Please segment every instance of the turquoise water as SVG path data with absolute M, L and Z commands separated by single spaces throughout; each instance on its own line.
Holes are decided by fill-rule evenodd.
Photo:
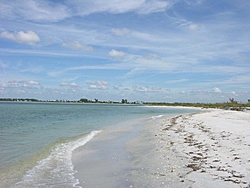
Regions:
M 147 117 L 185 113 L 190 112 L 190 110 L 180 109 L 159 108 L 136 105 L 86 104 L 60 104 L 38 103 L 0 103 L 0 187 L 30 187 L 77 187 L 78 180 L 74 178 L 74 171 L 71 159 L 71 155 L 74 150 L 90 141 L 100 131 L 110 127 L 115 126 L 124 121 L 138 118 Z

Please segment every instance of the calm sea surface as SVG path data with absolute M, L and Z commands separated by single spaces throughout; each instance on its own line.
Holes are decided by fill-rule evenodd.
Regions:
M 77 187 L 78 180 L 74 178 L 75 171 L 74 171 L 71 159 L 71 155 L 74 150 L 90 141 L 100 131 L 108 127 L 116 126 L 120 123 L 130 119 L 137 119 L 147 117 L 168 116 L 178 114 L 191 112 L 190 110 L 180 109 L 159 108 L 136 105 L 119 105 L 97 104 L 61 104 L 39 103 L 6 103 L 0 102 L 0 187 Z

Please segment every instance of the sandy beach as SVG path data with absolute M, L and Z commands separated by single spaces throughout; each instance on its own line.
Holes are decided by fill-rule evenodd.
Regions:
M 75 168 L 77 171 L 76 176 L 79 180 L 82 187 L 152 187 L 166 187 L 179 188 L 221 187 L 230 188 L 239 187 L 250 188 L 250 112 L 241 112 L 221 110 L 206 110 L 198 113 L 178 115 L 170 118 L 154 118 L 144 122 L 145 124 L 139 130 L 136 124 L 125 130 L 117 130 L 113 132 L 105 132 L 101 134 L 83 148 L 75 152 L 74 157 Z
M 132 174 L 134 185 L 133 187 L 190 187 L 194 188 L 207 187 L 250 187 L 250 112 L 242 112 L 219 110 L 211 110 L 199 113 L 186 115 L 179 115 L 171 118 L 158 120 L 153 123 L 149 123 L 144 129 L 141 136 L 133 139 L 127 143 L 127 148 L 134 155 L 132 165 L 133 167 Z M 136 148 L 134 143 L 139 143 Z

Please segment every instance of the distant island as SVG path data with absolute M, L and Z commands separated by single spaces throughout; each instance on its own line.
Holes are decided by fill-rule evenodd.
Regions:
M 59 103 L 101 103 L 118 104 L 141 104 L 144 102 L 140 101 L 128 102 L 128 100 L 126 99 L 122 99 L 121 102 L 113 101 L 101 101 L 97 99 L 91 100 L 90 100 L 86 98 L 82 98 L 79 100 L 57 100 L 59 99 L 53 100 L 42 100 L 31 98 L 0 98 L 0 102 L 42 102 Z
M 0 102 L 35 102 L 44 103 L 42 102 L 49 103 L 67 103 L 88 104 L 97 103 L 102 104 L 138 104 L 142 105 L 159 106 L 170 106 L 177 107 L 175 106 L 186 107 L 190 107 L 211 108 L 217 108 L 224 109 L 241 111 L 244 110 L 250 110 L 250 101 L 249 99 L 247 103 L 240 103 L 234 100 L 234 98 L 229 98 L 229 102 L 217 103 L 197 103 L 177 102 L 172 103 L 164 102 L 150 102 L 136 101 L 130 102 L 126 99 L 122 99 L 120 102 L 114 101 L 99 101 L 98 99 L 90 100 L 85 98 L 81 98 L 81 99 L 76 101 L 72 100 L 40 100 L 32 98 L 0 98 Z

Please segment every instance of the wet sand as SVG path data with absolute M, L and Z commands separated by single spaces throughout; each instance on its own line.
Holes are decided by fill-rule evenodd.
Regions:
M 104 130 L 100 133 L 84 146 L 79 148 L 74 151 L 73 156 L 73 163 L 77 172 L 74 176 L 79 179 L 79 185 L 82 187 L 94 187 L 92 188 L 101 187 L 129 187 L 132 185 L 131 178 L 131 153 L 127 151 L 125 147 L 125 143 L 135 137 L 139 136 L 140 132 L 140 128 L 145 124 L 143 122 L 148 121 L 144 119 L 142 120 L 128 121 L 121 123 L 118 127 L 114 127 Z

